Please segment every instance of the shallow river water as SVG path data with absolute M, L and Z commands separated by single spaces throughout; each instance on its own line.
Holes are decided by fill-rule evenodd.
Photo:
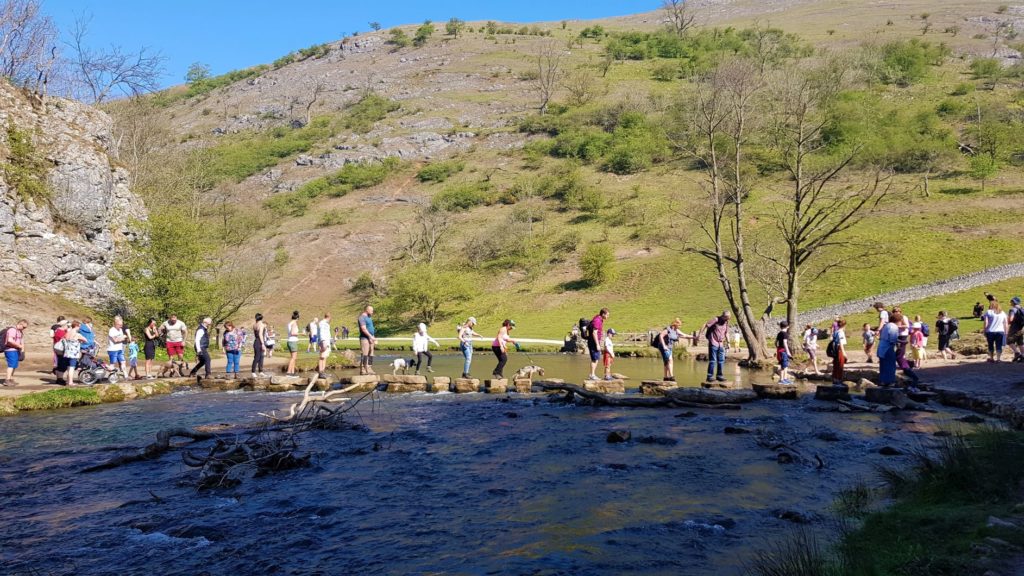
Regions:
M 830 530 L 829 509 L 837 490 L 862 478 L 874 482 L 876 466 L 908 463 L 907 456 L 885 457 L 877 452 L 884 445 L 906 452 L 929 444 L 933 430 L 956 427 L 955 413 L 845 414 L 812 411 L 813 400 L 756 402 L 737 412 L 663 409 L 609 409 L 552 404 L 545 397 L 503 398 L 479 394 L 410 394 L 361 404 L 351 420 L 364 424 L 369 431 L 320 431 L 303 436 L 302 447 L 316 453 L 313 467 L 245 480 L 236 488 L 198 492 L 188 484 L 194 477 L 177 454 L 86 475 L 77 470 L 112 456 L 109 446 L 138 447 L 151 441 L 155 432 L 165 427 L 256 421 L 255 413 L 288 405 L 298 394 L 184 392 L 145 400 L 0 419 L 0 574 L 738 574 L 752 552 L 793 529 L 794 523 L 777 518 L 780 511 L 799 512 L 824 534 Z M 769 434 L 805 457 L 792 464 L 778 464 L 775 451 L 763 445 Z M 557 376 L 588 369 L 582 358 L 544 357 Z M 643 377 L 658 361 L 622 360 L 616 370 Z M 608 432 L 629 429 L 634 440 L 625 444 L 606 443 Z M 676 372 L 696 379 L 701 366 L 687 365 Z M 726 425 L 747 428 L 751 434 L 724 435 Z M 439 359 L 439 369 L 457 359 Z M 819 470 L 814 454 L 826 464 Z

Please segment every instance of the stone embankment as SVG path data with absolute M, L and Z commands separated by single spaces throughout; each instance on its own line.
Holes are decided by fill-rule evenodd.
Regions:
M 849 301 L 805 312 L 799 315 L 798 325 L 814 324 L 829 320 L 837 315 L 841 316 L 865 312 L 876 302 L 881 302 L 888 306 L 936 296 L 959 292 L 997 282 L 1015 278 L 1024 278 L 1024 262 L 994 267 L 978 272 L 863 298 Z

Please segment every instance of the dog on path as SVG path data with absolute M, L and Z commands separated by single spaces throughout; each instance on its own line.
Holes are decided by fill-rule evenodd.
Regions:
M 545 375 L 544 369 L 535 365 L 529 365 L 520 369 L 514 373 L 513 378 L 515 380 L 524 379 L 528 379 L 532 380 L 535 375 L 542 377 Z
M 176 361 L 169 361 L 164 363 L 161 369 L 159 377 L 161 378 L 176 375 L 182 377 L 186 375 L 184 363 Z

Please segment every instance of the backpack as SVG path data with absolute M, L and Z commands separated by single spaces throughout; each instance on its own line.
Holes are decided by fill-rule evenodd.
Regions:
M 838 340 L 837 336 L 838 332 L 836 332 L 830 339 L 825 351 L 827 357 L 831 358 L 835 358 L 837 355 L 838 346 L 837 341 Z
M 652 334 L 650 341 L 650 346 L 661 350 L 662 346 L 661 341 L 659 337 L 662 331 L 657 331 Z
M 930 336 L 930 327 L 928 323 L 922 323 L 921 327 L 921 331 L 924 337 L 926 337 L 926 338 Z
M 954 318 L 949 321 L 949 341 L 960 339 L 960 336 L 958 332 L 959 324 L 958 319 Z
M 9 327 L 5 328 L 0 333 L 0 351 L 6 350 L 7 346 L 7 340 L 8 332 L 14 327 Z
M 590 340 L 593 334 L 593 320 L 586 322 L 581 331 L 581 334 L 584 339 Z

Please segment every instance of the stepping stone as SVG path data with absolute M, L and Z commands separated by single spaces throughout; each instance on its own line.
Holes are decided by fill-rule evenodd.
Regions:
M 508 385 L 508 379 L 489 379 L 484 381 L 484 391 L 489 394 L 503 394 L 507 393 Z
M 752 388 L 759 398 L 766 399 L 797 399 L 800 391 L 798 387 L 794 385 L 770 384 L 753 384 Z
M 425 378 L 421 377 L 425 381 L 421 382 L 412 383 L 404 382 L 388 382 L 385 390 L 389 393 L 401 393 L 426 392 L 427 388 L 427 384 Z
M 905 405 L 906 401 L 906 396 L 902 389 L 887 387 L 866 388 L 864 397 L 867 402 L 878 404 Z
M 433 377 L 431 384 L 430 391 L 435 393 L 442 392 L 449 392 L 451 385 L 451 377 Z
M 847 386 L 830 386 L 817 386 L 815 394 L 815 400 L 832 401 L 842 400 L 847 401 L 852 400 Z
M 379 377 L 376 375 L 350 375 L 346 376 L 340 376 L 339 381 L 343 388 L 352 384 L 362 384 L 371 383 L 375 384 L 379 382 Z
M 458 378 L 454 380 L 452 391 L 458 393 L 467 393 L 478 392 L 480 389 L 480 380 L 477 379 Z
M 399 384 L 420 385 L 424 385 L 424 391 L 427 383 L 427 379 L 425 376 L 417 375 L 403 375 L 383 374 L 379 376 L 380 381 L 390 384 Z
M 625 388 L 623 380 L 584 380 L 583 384 L 583 388 L 587 390 L 604 394 L 621 394 L 625 393 Z
M 532 392 L 532 380 L 526 379 L 516 379 L 513 383 L 514 388 L 515 392 L 523 394 L 528 394 Z
M 646 396 L 664 396 L 666 391 L 679 387 L 676 382 L 656 380 L 645 380 L 641 382 L 639 389 L 641 393 Z

